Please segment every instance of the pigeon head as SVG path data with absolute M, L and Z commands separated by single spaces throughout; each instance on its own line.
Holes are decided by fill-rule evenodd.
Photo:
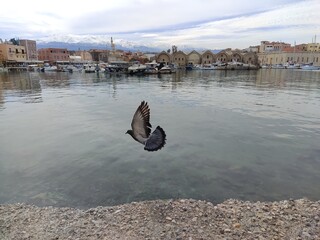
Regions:
M 132 136 L 133 136 L 133 130 L 126 130 L 128 131 L 124 134 L 128 134 Z

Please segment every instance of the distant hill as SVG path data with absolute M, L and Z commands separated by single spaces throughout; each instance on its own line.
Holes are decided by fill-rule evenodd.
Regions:
M 107 36 L 101 35 L 87 35 L 83 36 L 75 35 L 53 35 L 37 40 L 37 48 L 64 48 L 75 51 L 78 50 L 83 50 L 98 49 L 111 50 L 111 44 L 110 40 Z M 142 45 L 137 43 L 128 41 L 123 39 L 117 39 L 113 41 L 115 42 L 116 49 L 120 50 L 136 52 L 139 51 L 147 53 L 148 52 L 152 53 L 157 52 L 166 51 L 172 47 L 170 46 L 154 46 L 151 44 Z M 200 53 L 203 51 L 209 49 L 199 48 L 193 48 L 186 46 L 178 46 L 178 50 L 183 50 L 186 54 L 194 50 L 198 51 Z M 212 50 L 213 54 L 222 50 Z
M 65 48 L 69 50 L 75 50 L 73 51 L 80 50 L 101 49 L 107 50 L 111 50 L 111 48 L 110 44 L 106 44 L 88 43 L 77 43 L 57 42 L 41 42 L 37 43 L 37 49 L 44 48 Z M 148 52 L 158 52 L 163 50 L 157 48 L 144 46 L 126 46 L 118 45 L 117 44 L 116 49 L 127 51 L 132 51 L 137 52 L 135 51 Z
M 65 48 L 69 50 L 75 51 L 80 50 L 101 49 L 106 50 L 111 50 L 111 48 L 110 44 L 85 43 L 77 43 L 57 42 L 41 42 L 37 43 L 37 49 L 46 48 Z M 124 46 L 117 44 L 115 49 L 135 52 L 140 51 L 145 53 L 150 52 L 160 52 L 167 49 L 162 49 L 154 47 L 142 46 L 135 45 L 131 46 Z M 192 48 L 185 48 L 180 50 L 185 51 L 183 52 L 187 53 L 191 52 L 193 50 L 197 51 L 200 53 L 208 49 L 199 48 L 197 49 Z M 214 53 L 218 53 L 222 50 L 210 50 Z

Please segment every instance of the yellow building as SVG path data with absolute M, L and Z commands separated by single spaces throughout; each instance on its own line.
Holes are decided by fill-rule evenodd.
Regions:
M 307 51 L 314 52 L 320 52 L 320 43 L 308 43 L 307 46 Z
M 6 43 L 0 43 L 0 62 L 18 62 L 16 63 L 25 62 L 26 60 L 26 51 L 24 46 L 20 46 Z
M 259 53 L 258 56 L 260 65 L 270 65 L 281 64 L 285 64 L 289 62 L 300 64 L 304 64 L 313 63 L 314 66 L 320 66 L 320 52 L 312 52 L 308 51 L 310 52 L 287 52 Z

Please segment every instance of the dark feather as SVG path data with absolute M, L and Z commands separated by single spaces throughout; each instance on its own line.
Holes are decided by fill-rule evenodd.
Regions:
M 160 149 L 165 145 L 166 141 L 166 135 L 164 130 L 159 126 L 154 130 L 152 134 L 151 134 L 150 114 L 150 110 L 147 102 L 144 101 L 143 100 L 137 109 L 133 117 L 131 124 L 132 130 L 128 130 L 127 133 L 131 135 L 135 140 L 145 145 L 145 150 L 150 151 L 156 151 Z

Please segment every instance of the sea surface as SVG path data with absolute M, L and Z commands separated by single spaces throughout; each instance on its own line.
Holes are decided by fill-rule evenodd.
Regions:
M 171 75 L 128 76 L 124 75 L 113 76 L 102 73 L 40 73 L 36 72 L 0 73 L 0 203 L 24 202 L 41 206 L 67 206 L 83 208 L 112 205 L 144 200 L 179 198 L 194 198 L 218 203 L 230 198 L 253 201 L 270 201 L 304 197 L 314 200 L 320 200 L 320 72 L 283 69 L 263 69 L 255 71 L 181 71 Z M 125 132 L 129 129 L 134 112 L 142 100 L 148 101 L 151 111 L 151 123 L 154 129 L 159 124 L 167 133 L 167 143 L 164 148 L 156 152 L 148 152 Z

